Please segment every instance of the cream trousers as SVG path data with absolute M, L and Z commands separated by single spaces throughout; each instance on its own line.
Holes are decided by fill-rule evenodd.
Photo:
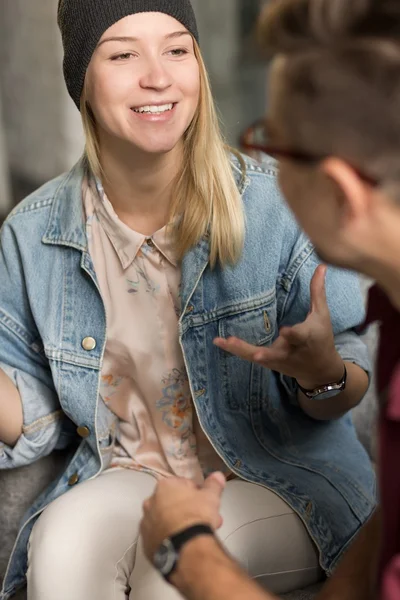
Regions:
M 31 535 L 29 547 L 28 586 L 28 600 L 177 600 L 182 597 L 157 573 L 144 556 L 139 535 L 143 501 L 152 494 L 157 482 L 151 475 L 122 469 L 107 471 L 95 479 L 78 485 L 48 506 L 36 523 Z M 318 562 L 317 551 L 301 521 L 279 497 L 265 488 L 239 480 L 229 481 L 222 500 L 223 526 L 218 534 L 225 547 L 260 584 L 278 594 L 306 586 L 319 580 L 322 575 Z

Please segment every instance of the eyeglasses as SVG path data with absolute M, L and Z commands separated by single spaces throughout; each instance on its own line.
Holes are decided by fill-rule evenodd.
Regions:
M 257 121 L 243 132 L 240 138 L 240 148 L 248 153 L 259 162 L 265 162 L 267 155 L 278 161 L 284 159 L 290 160 L 310 166 L 318 164 L 330 155 L 318 156 L 318 157 L 307 152 L 283 148 L 271 143 L 267 131 L 266 121 L 261 119 Z M 351 167 L 358 176 L 365 182 L 374 187 L 379 186 L 379 181 L 371 176 L 366 174 L 352 164 Z

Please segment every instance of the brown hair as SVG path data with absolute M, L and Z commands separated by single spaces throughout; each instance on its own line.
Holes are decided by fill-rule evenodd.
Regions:
M 263 13 L 259 26 L 261 44 L 274 54 L 285 55 L 283 78 L 284 93 L 280 107 L 283 127 L 296 148 L 321 156 L 329 154 L 338 156 L 358 166 L 382 182 L 400 182 L 400 7 L 398 0 L 272 0 Z

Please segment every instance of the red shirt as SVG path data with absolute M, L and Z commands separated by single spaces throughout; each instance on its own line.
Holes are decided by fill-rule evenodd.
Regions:
M 400 312 L 396 310 L 382 290 L 378 287 L 373 287 L 370 292 L 367 320 L 367 324 L 376 321 L 380 321 L 381 325 L 377 370 L 377 382 L 380 401 L 379 434 L 379 456 L 380 502 L 382 511 L 383 527 L 382 546 L 379 570 L 379 578 L 380 600 L 400 600 Z

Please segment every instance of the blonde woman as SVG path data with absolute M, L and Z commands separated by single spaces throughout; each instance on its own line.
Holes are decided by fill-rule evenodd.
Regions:
M 274 166 L 263 168 L 224 147 L 199 46 L 195 18 L 189 0 L 60 0 L 59 19 L 65 50 L 64 71 L 68 90 L 81 111 L 87 140 L 85 156 L 68 174 L 48 183 L 16 208 L 2 228 L 0 264 L 0 468 L 11 468 L 28 464 L 58 448 L 71 449 L 65 471 L 27 512 L 13 552 L 0 598 L 6 600 L 28 579 L 28 600 L 177 599 L 177 594 L 145 559 L 139 537 L 142 502 L 154 490 L 157 480 L 178 476 L 212 487 L 211 473 L 222 470 L 228 481 L 222 509 L 224 522 L 219 534 L 229 550 L 264 584 L 280 592 L 311 583 L 333 567 L 374 507 L 374 481 L 367 457 L 358 441 L 347 412 L 360 401 L 368 385 L 366 349 L 352 330 L 364 317 L 355 277 L 333 269 L 327 276 L 328 311 L 324 286 L 325 270 L 280 200 Z M 265 348 L 261 364 L 246 362 L 247 343 Z M 158 565 L 167 581 L 171 572 Z M 204 525 L 189 535 L 205 533 Z

